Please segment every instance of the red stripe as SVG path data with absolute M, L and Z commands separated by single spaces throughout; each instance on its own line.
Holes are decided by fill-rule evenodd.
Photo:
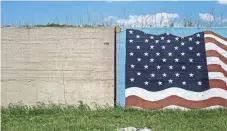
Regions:
M 227 58 L 226 58 L 217 52 L 218 51 L 213 50 L 209 50 L 207 51 L 206 52 L 206 56 L 209 57 L 217 57 L 223 62 L 226 64 L 227 64 Z
M 211 34 L 220 38 L 226 41 L 227 41 L 227 38 L 225 38 L 226 36 L 224 37 L 220 35 L 211 31 L 205 31 L 205 34 Z
M 226 51 L 227 51 L 227 46 L 219 42 L 213 38 L 205 37 L 205 43 L 206 45 L 209 41 L 210 42 L 216 45 Z
M 227 85 L 225 81 L 217 79 L 213 79 L 209 80 L 210 89 L 211 88 L 219 88 L 223 89 L 227 91 Z
M 136 96 L 128 96 L 126 99 L 126 107 L 131 107 L 135 106 L 140 107 L 144 109 L 161 109 L 168 106 L 173 105 L 179 106 L 191 109 L 205 108 L 206 107 L 213 106 L 217 105 L 227 107 L 227 100 L 223 99 L 224 98 L 214 97 L 206 100 L 198 101 L 193 101 L 187 100 L 177 96 L 170 96 L 164 99 L 157 101 L 154 102 L 148 101 Z
M 227 77 L 227 73 L 221 66 L 216 64 L 211 64 L 213 65 L 208 65 L 208 72 L 219 72 L 223 73 L 225 77 Z

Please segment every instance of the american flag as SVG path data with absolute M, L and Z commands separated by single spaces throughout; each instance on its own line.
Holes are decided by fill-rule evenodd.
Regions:
M 227 39 L 211 31 L 198 32 L 189 36 L 181 37 L 169 33 L 165 33 L 158 35 L 148 34 L 142 31 L 133 29 L 126 29 L 126 52 L 125 75 L 125 87 L 126 107 L 134 107 L 134 106 L 146 109 L 181 108 L 206 108 L 227 107 Z

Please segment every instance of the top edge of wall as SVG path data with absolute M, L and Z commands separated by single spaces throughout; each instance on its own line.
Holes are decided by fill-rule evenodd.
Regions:
M 34 29 L 47 28 L 57 28 L 61 29 L 74 28 L 82 28 L 93 29 L 98 29 L 103 28 L 107 29 L 105 28 L 109 29 L 113 29 L 116 27 L 0 27 L 3 28 L 9 28 L 22 29 Z

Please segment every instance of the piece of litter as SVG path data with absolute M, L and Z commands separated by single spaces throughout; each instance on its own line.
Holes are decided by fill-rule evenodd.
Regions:
M 143 128 L 139 128 L 131 127 L 127 127 L 125 128 L 120 128 L 116 130 L 119 131 L 151 131 L 151 129 L 145 128 L 147 127 Z

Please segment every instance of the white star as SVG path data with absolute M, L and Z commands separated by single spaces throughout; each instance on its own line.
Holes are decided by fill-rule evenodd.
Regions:
M 157 67 L 156 65 L 157 69 L 160 69 L 162 67 L 158 65 Z
M 186 68 L 186 66 L 182 66 L 182 70 L 185 70 Z
M 177 73 L 175 75 L 176 77 L 180 77 L 178 76 L 181 74 Z
M 154 49 L 154 46 L 152 45 L 151 44 L 150 49 Z
M 161 40 L 164 40 L 164 37 L 162 35 Z
M 193 59 L 191 57 L 189 60 L 190 63 L 193 63 Z
M 164 62 L 166 62 L 166 59 L 164 58 L 161 60 Z
M 165 46 L 162 46 L 162 49 L 165 49 Z
M 154 41 L 157 43 L 159 43 L 159 40 Z
M 201 69 L 202 66 L 198 65 L 197 68 L 197 69 Z
M 137 35 L 136 38 L 140 38 L 140 35 Z
M 133 34 L 133 31 L 131 30 L 128 32 L 131 34 Z
M 141 72 L 137 72 L 137 75 L 140 76 L 141 76 Z
M 184 81 L 181 83 L 184 85 L 186 85 L 186 82 Z
M 175 62 L 179 62 L 179 59 L 177 58 L 173 60 L 175 60 Z
M 131 52 L 129 53 L 131 57 L 132 56 L 135 54 Z
M 130 81 L 133 82 L 134 82 L 135 79 L 134 78 L 130 78 Z
M 202 85 L 202 82 L 200 81 L 196 83 L 198 83 L 198 85 Z
M 183 42 L 181 44 L 183 47 L 185 43 Z
M 144 69 L 148 69 L 148 66 L 146 65 L 145 64 Z
M 158 85 L 162 85 L 162 82 L 160 81 L 159 80 Z
M 137 62 L 138 60 L 140 63 L 141 59 L 142 58 L 137 58 Z
M 200 34 L 197 34 L 197 37 L 200 37 Z
M 200 56 L 200 53 L 196 53 L 197 56 Z
M 146 86 L 147 85 L 150 83 L 147 81 L 144 82 Z
M 133 40 L 131 39 L 128 41 L 131 43 L 133 43 Z
M 152 58 L 151 57 L 150 62 L 154 62 L 154 59 Z
M 178 49 L 177 45 L 175 48 L 174 46 L 175 50 L 179 50 Z
M 199 45 L 201 43 L 198 41 L 196 41 L 196 44 Z
M 189 41 L 193 41 L 192 40 L 191 36 L 189 39 L 188 37 Z
M 168 56 L 172 56 L 172 53 L 170 52 L 169 51 Z
M 154 37 L 152 36 L 150 36 L 150 39 L 154 39 Z
M 165 73 L 162 74 L 163 77 L 167 77 L 167 74 Z
M 158 52 L 157 51 L 156 56 L 160 56 L 160 53 Z
M 148 56 L 148 53 L 146 52 L 145 51 L 144 56 Z
M 153 73 L 152 72 L 151 77 L 155 77 L 155 74 Z
M 189 50 L 193 50 L 193 47 L 189 47 Z
M 191 73 L 190 72 L 189 77 L 193 77 L 195 75 Z
M 174 39 L 177 41 L 180 39 L 177 37 Z
M 173 66 L 171 65 L 170 64 L 169 69 L 173 69 Z
M 140 46 L 136 46 L 137 49 L 140 49 Z
M 172 40 L 167 40 L 167 43 L 170 43 L 171 41 Z
M 130 65 L 132 69 L 133 68 L 136 66 L 132 64 Z
M 148 39 L 147 40 L 146 38 L 145 43 L 148 43 Z
M 169 81 L 169 83 L 173 83 L 173 80 L 171 79 L 167 81 Z
M 185 53 L 183 52 L 182 51 L 181 56 L 185 56 Z
M 133 82 L 134 82 L 135 79 L 134 78 L 130 78 L 130 81 Z

